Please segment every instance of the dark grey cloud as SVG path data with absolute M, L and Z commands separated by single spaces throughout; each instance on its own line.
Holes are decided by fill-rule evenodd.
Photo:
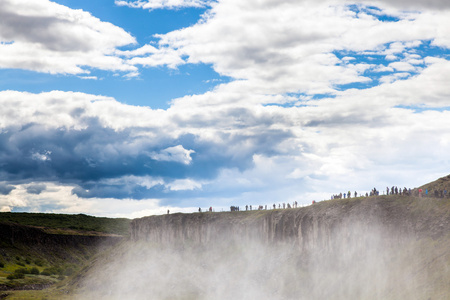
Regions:
M 3 195 L 8 195 L 11 191 L 15 189 L 15 187 L 11 185 L 2 183 L 0 183 L 0 194 Z
M 75 130 L 47 129 L 39 125 L 31 124 L 17 131 L 9 130 L 5 133 L 0 134 L 1 145 L 0 150 L 1 155 L 0 162 L 3 172 L 2 177 L 6 179 L 19 180 L 27 179 L 32 180 L 93 181 L 105 178 L 110 178 L 130 174 L 139 175 L 157 172 L 164 173 L 155 161 L 148 157 L 144 152 L 153 150 L 149 140 L 148 145 L 142 143 L 141 149 L 135 149 L 129 144 L 133 139 L 129 131 L 117 132 L 108 128 L 104 128 L 93 120 L 91 125 L 86 130 Z
M 158 140 L 135 134 L 143 128 L 130 128 L 120 131 L 105 127 L 95 118 L 84 120 L 88 126 L 80 131 L 60 128 L 52 129 L 36 124 L 29 124 L 20 128 L 8 128 L 0 133 L 0 181 L 28 183 L 35 182 L 58 182 L 78 186 L 72 192 L 81 197 L 105 197 L 141 199 L 151 197 L 171 197 L 177 193 L 160 184 L 149 188 L 137 183 L 112 180 L 127 176 L 161 178 L 166 184 L 178 179 L 188 179 L 198 180 L 215 178 L 223 168 L 233 168 L 244 170 L 253 167 L 253 155 L 258 153 L 270 156 L 279 153 L 275 146 L 292 135 L 287 131 L 266 129 L 248 130 L 243 129 L 240 134 L 219 133 L 219 142 L 206 141 L 193 134 L 182 135 L 175 139 L 168 138 L 163 134 L 157 134 Z M 192 161 L 188 164 L 178 161 L 166 161 L 154 159 L 151 153 L 159 153 L 163 150 L 180 144 L 184 149 L 196 151 L 190 154 Z M 30 193 L 38 194 L 45 189 L 45 185 L 32 185 L 26 190 Z M 250 111 L 240 111 L 243 117 L 252 118 Z
M 29 185 L 26 189 L 28 194 L 40 194 L 41 192 L 46 190 L 46 185 L 44 184 L 32 184 L 34 185 Z

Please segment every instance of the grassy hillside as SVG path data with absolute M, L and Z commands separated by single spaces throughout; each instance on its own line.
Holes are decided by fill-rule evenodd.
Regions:
M 420 187 L 422 190 L 428 189 L 428 192 L 430 196 L 434 196 L 434 191 L 436 190 L 440 191 L 447 190 L 447 197 L 449 196 L 450 190 L 450 175 L 443 177 L 438 179 L 438 180 L 428 183 Z
M 130 220 L 123 218 L 113 218 L 95 217 L 82 214 L 73 215 L 63 214 L 28 213 L 1 212 L 0 215 L 0 222 L 7 222 L 30 226 L 43 227 L 50 229 L 68 230 L 69 233 L 73 233 L 73 230 L 85 232 L 93 232 L 109 234 L 128 235 L 129 224 Z
M 54 299 L 63 299 L 59 291 L 54 291 L 55 287 L 69 277 L 76 273 L 94 257 L 99 252 L 109 248 L 123 237 L 128 235 L 129 219 L 98 218 L 81 214 L 75 215 L 32 213 L 0 213 L 0 300 L 9 295 L 7 299 L 12 297 L 16 299 L 52 299 L 49 295 L 56 295 Z M 41 291 L 36 290 L 46 289 Z

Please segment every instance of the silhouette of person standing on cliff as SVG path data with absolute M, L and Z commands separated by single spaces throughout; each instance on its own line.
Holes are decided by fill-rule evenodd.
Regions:
M 200 213 L 201 213 L 201 209 L 200 206 L 198 210 L 199 212 Z

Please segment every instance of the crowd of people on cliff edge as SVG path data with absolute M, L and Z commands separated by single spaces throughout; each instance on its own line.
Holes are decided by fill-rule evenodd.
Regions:
M 403 189 L 396 186 L 386 187 L 386 190 L 381 192 L 381 195 L 401 195 L 405 196 L 426 197 L 445 198 L 450 197 L 450 193 L 448 193 L 447 189 L 436 189 L 432 191 L 427 189 L 414 188 L 414 189 L 404 187 Z M 245 205 L 245 211 L 259 210 L 276 209 L 285 209 L 298 208 L 298 202 L 294 200 L 293 204 L 284 202 L 284 203 L 273 204 L 272 206 L 264 205 L 255 206 L 249 205 Z M 380 195 L 380 191 L 374 188 L 370 192 L 362 193 L 358 194 L 356 191 L 353 193 L 349 191 L 345 193 L 341 193 L 331 196 L 331 200 L 336 199 L 345 199 L 361 197 L 371 197 Z M 230 212 L 237 212 L 241 211 L 240 206 L 230 206 Z M 214 212 L 212 207 L 210 207 L 204 211 Z M 198 211 L 200 214 L 203 210 L 199 207 Z M 312 201 L 312 205 L 316 203 L 316 201 Z M 166 212 L 169 214 L 169 211 Z
M 293 204 L 287 203 L 285 203 L 273 204 L 273 206 L 263 205 L 256 206 L 248 205 L 245 206 L 245 211 L 259 210 L 276 209 L 285 209 L 296 208 L 298 207 L 298 203 L 299 202 L 295 201 L 291 203 Z M 241 210 L 239 206 L 230 206 L 230 211 L 232 212 L 236 212 L 241 211 Z M 211 207 L 206 211 L 212 212 L 214 211 L 212 207 Z M 203 209 L 199 208 L 198 207 L 198 212 L 201 213 Z M 314 205 L 315 201 L 313 201 Z
M 296 201 L 295 200 L 292 204 L 292 205 L 289 203 L 279 203 L 278 206 L 275 204 L 273 204 L 272 208 L 275 209 L 280 209 L 297 208 L 298 206 L 298 202 Z M 245 207 L 245 211 L 260 210 L 267 210 L 268 208 L 271 209 L 271 207 L 266 205 L 253 206 L 251 205 L 246 205 Z M 234 212 L 235 211 L 240 211 L 240 207 L 238 206 L 231 206 L 230 209 L 230 211 Z
M 450 196 L 448 192 L 445 188 L 443 189 L 435 189 L 432 193 L 427 189 L 424 190 L 419 188 L 411 189 L 412 188 L 407 189 L 405 186 L 403 189 L 396 186 L 390 187 L 392 188 L 386 187 L 386 192 L 382 191 L 382 195 L 399 195 L 421 197 L 427 197 L 446 198 Z M 331 199 L 347 199 L 352 197 L 352 192 L 348 191 L 347 193 L 342 193 L 331 196 Z M 359 197 L 364 197 L 379 196 L 381 192 L 374 188 L 368 193 L 363 193 L 359 194 Z M 358 193 L 355 191 L 353 195 L 355 198 L 358 197 Z
M 436 189 L 432 191 L 433 190 L 424 189 L 426 190 L 420 189 L 415 189 L 417 190 L 415 195 L 420 197 L 424 196 L 425 197 L 446 198 L 450 197 L 450 196 L 446 188 L 442 189 Z

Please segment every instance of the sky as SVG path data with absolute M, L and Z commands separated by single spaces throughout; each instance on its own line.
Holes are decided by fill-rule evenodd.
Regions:
M 450 174 L 450 1 L 380 0 L 376 1 L 310 0 L 215 0 L 1 0 L 0 5 L 0 211 L 63 213 L 81 213 L 98 216 L 133 218 L 169 212 L 192 212 L 212 206 L 215 211 L 228 210 L 230 206 L 263 205 L 297 202 L 306 205 L 349 190 L 364 193 L 375 187 L 382 191 L 391 186 L 413 188 Z

